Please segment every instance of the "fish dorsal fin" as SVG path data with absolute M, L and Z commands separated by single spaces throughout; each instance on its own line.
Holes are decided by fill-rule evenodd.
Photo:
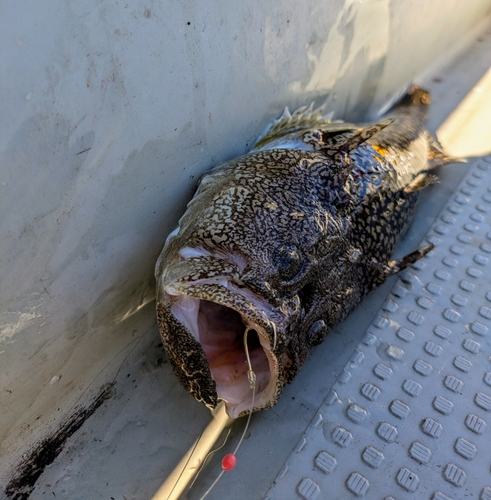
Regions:
M 344 141 L 337 145 L 332 149 L 327 149 L 322 151 L 329 156 L 337 157 L 338 155 L 345 156 L 388 126 L 393 123 L 394 119 L 387 119 L 362 129 L 349 137 Z
M 339 177 L 339 181 L 342 185 L 346 181 L 354 166 L 350 160 L 349 153 L 354 150 L 391 124 L 395 120 L 388 119 L 366 127 L 357 131 L 341 142 L 334 144 L 330 144 L 320 148 L 323 154 L 330 158 L 333 163 L 332 167 Z
M 314 109 L 314 102 L 309 107 L 305 106 L 298 108 L 294 113 L 290 113 L 288 107 L 285 108 L 280 118 L 274 121 L 271 125 L 258 139 L 253 149 L 257 149 L 262 147 L 267 143 L 278 139 L 286 135 L 311 128 L 321 127 L 331 123 L 332 113 L 325 116 L 323 106 Z
M 321 129 L 310 129 L 303 133 L 302 138 L 303 142 L 310 145 L 316 151 L 321 151 L 326 155 L 334 159 L 335 161 L 345 159 L 348 154 L 362 144 L 367 141 L 386 127 L 390 125 L 394 120 L 392 118 L 363 128 L 359 128 L 348 123 L 334 127 L 325 127 Z

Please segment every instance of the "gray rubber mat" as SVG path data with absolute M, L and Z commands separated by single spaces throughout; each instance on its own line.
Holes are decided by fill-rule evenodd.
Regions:
M 440 500 L 469 498 L 491 500 L 491 319 L 491 155 L 473 162 L 467 175 L 452 196 L 425 239 L 437 246 L 430 254 L 400 275 L 399 279 L 331 391 L 268 492 L 267 499 L 302 498 L 308 500 L 366 497 L 386 500 L 408 498 Z

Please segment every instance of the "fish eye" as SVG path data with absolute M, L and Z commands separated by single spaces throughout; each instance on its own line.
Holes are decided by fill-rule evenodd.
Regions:
M 282 245 L 275 250 L 273 256 L 273 261 L 275 266 L 282 281 L 291 281 L 299 272 L 303 265 L 303 259 L 295 245 Z

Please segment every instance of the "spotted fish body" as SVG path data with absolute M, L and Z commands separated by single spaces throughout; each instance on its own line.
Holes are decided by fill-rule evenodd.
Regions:
M 381 123 L 363 126 L 328 121 L 310 109 L 301 109 L 292 116 L 286 111 L 249 154 L 215 167 L 203 177 L 176 230 L 169 235 L 156 266 L 158 322 L 162 338 L 175 373 L 184 387 L 198 400 L 211 407 L 224 399 L 229 416 L 236 417 L 250 410 L 252 396 L 247 377 L 248 368 L 243 343 L 244 329 L 249 328 L 248 345 L 256 378 L 255 410 L 271 407 L 277 402 L 284 384 L 291 382 L 304 363 L 310 350 L 375 287 L 431 250 L 432 246 L 424 247 L 399 260 L 389 260 L 395 244 L 410 222 L 420 189 L 432 181 L 431 168 L 449 161 L 424 127 L 430 94 L 415 85 L 389 112 Z

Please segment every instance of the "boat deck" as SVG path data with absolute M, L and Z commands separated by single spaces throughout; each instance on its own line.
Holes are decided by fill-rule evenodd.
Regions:
M 400 256 L 418 247 L 422 241 L 433 241 L 438 247 L 419 263 L 376 290 L 317 348 L 293 384 L 286 388 L 278 405 L 270 410 L 253 415 L 250 429 L 239 451 L 236 469 L 224 475 L 208 498 L 267 499 L 300 498 L 405 498 L 414 491 L 414 498 L 491 498 L 491 458 L 484 443 L 489 441 L 491 422 L 491 218 L 491 156 L 441 168 L 439 184 L 429 187 L 422 196 L 415 222 L 396 253 Z M 53 464 L 45 470 L 30 498 L 36 500 L 51 498 L 124 500 L 151 498 L 210 421 L 210 413 L 185 393 L 174 379 L 154 325 L 126 357 L 115 380 L 116 396 L 107 402 L 74 434 Z M 419 80 L 434 96 L 428 125 L 452 154 L 480 157 L 491 152 L 491 28 L 454 60 Z M 221 457 L 235 449 L 246 420 L 237 420 L 224 447 L 209 460 L 185 498 L 199 499 L 219 474 Z

